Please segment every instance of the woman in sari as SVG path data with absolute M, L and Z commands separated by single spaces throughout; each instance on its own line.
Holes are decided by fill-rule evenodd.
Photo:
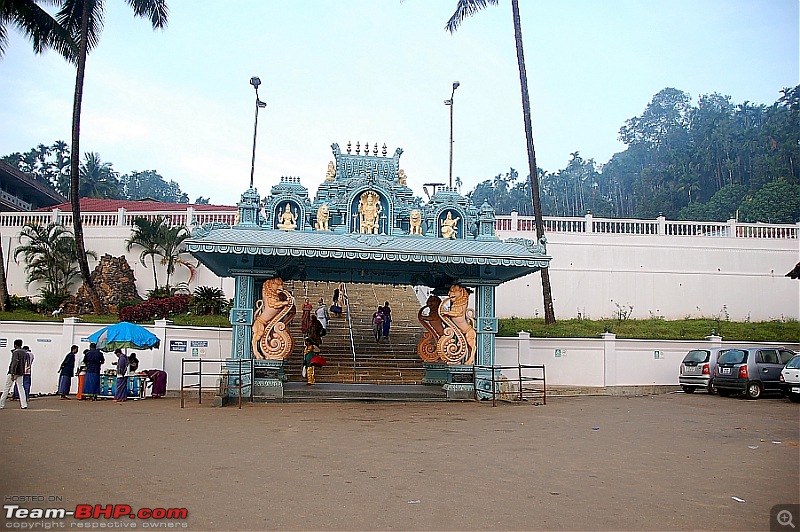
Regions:
M 128 378 L 127 373 L 129 364 L 127 355 L 120 349 L 116 349 L 115 354 L 118 360 L 114 363 L 117 367 L 115 394 L 114 402 L 123 402 L 127 400 L 128 392 Z
M 167 374 L 164 370 L 152 369 L 144 372 L 152 383 L 152 389 L 151 396 L 154 398 L 160 398 L 166 394 Z
M 302 308 L 301 330 L 304 335 L 308 332 L 311 321 L 311 311 L 313 310 L 313 306 L 308 298 L 305 298 Z

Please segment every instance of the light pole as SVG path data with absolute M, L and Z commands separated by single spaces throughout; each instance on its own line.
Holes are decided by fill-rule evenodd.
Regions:
M 454 92 L 460 85 L 459 81 L 455 81 L 452 85 L 452 90 L 450 99 L 444 101 L 445 105 L 450 106 L 450 146 L 449 169 L 449 186 L 451 189 L 453 185 L 452 181 L 453 167 L 453 118 L 454 96 Z
M 251 190 L 253 188 L 254 178 L 254 168 L 256 148 L 257 122 L 258 120 L 258 112 L 259 108 L 265 108 L 267 104 L 259 100 L 258 93 L 258 88 L 261 83 L 260 79 L 255 76 L 250 79 L 250 83 L 254 88 L 256 93 L 255 108 L 254 135 L 251 165 L 250 186 Z

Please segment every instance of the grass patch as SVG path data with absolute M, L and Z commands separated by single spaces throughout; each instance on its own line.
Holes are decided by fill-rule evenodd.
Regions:
M 777 320 L 765 322 L 738 322 L 710 319 L 667 320 L 657 319 L 633 320 L 591 320 L 581 319 L 561 320 L 552 325 L 546 325 L 543 319 L 530 319 L 512 318 L 499 320 L 499 336 L 516 336 L 519 331 L 527 331 L 534 337 L 559 338 L 595 338 L 604 332 L 613 332 L 619 338 L 691 340 L 702 340 L 714 331 L 728 341 L 781 342 L 800 342 L 800 323 L 796 320 Z

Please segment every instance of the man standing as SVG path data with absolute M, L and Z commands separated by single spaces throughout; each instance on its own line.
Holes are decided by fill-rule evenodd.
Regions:
M 14 350 L 12 350 L 11 362 L 9 367 L 7 381 L 0 397 L 0 409 L 3 409 L 10 393 L 12 388 L 16 385 L 20 398 L 21 408 L 25 409 L 28 407 L 26 394 L 24 389 L 21 385 L 21 381 L 20 377 L 24 375 L 25 367 L 26 352 L 22 348 L 23 343 L 21 339 L 14 340 Z
M 98 350 L 95 343 L 90 343 L 90 350 L 84 355 L 84 363 L 86 366 L 86 372 L 83 390 L 83 395 L 95 402 L 100 392 L 100 374 L 101 368 L 105 361 L 102 351 Z
M 115 394 L 114 402 L 123 402 L 127 400 L 128 394 L 128 376 L 127 376 L 129 361 L 127 355 L 120 349 L 116 349 L 115 354 L 117 357 L 117 361 L 113 363 L 117 366 L 117 370 Z

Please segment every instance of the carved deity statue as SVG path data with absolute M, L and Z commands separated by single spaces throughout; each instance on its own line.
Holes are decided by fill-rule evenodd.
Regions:
M 434 363 L 441 360 L 437 347 L 438 340 L 444 332 L 444 325 L 439 314 L 439 308 L 441 304 L 441 299 L 435 295 L 430 295 L 427 300 L 426 305 L 419 310 L 418 315 L 418 319 L 426 330 L 417 346 L 417 353 L 424 362 Z
M 449 364 L 463 364 L 468 365 L 473 364 L 477 343 L 477 334 L 473 327 L 474 317 L 474 309 L 467 308 L 469 300 L 469 294 L 466 288 L 458 285 L 452 285 L 449 291 L 448 297 L 443 301 L 439 311 L 439 315 L 445 324 L 444 331 L 437 341 L 437 350 L 442 359 Z M 441 309 L 449 303 L 449 310 Z
M 325 231 L 329 231 L 329 219 L 330 215 L 329 208 L 328 204 L 324 204 L 319 207 L 317 214 L 317 220 L 315 226 L 316 230 Z
M 334 181 L 336 174 L 336 170 L 335 165 L 333 161 L 329 161 L 326 173 L 325 181 Z
M 291 353 L 294 347 L 294 341 L 287 327 L 296 313 L 293 295 L 285 288 L 282 279 L 277 277 L 265 280 L 262 287 L 262 299 L 257 301 L 252 330 L 252 349 L 253 357 L 261 359 L 283 360 Z
M 377 192 L 370 190 L 363 193 L 360 197 L 358 206 L 359 220 L 359 232 L 363 234 L 378 234 L 379 230 L 379 218 L 382 208 L 380 201 L 380 197 Z
M 457 234 L 458 228 L 458 224 L 460 217 L 452 218 L 452 211 L 448 211 L 445 219 L 441 223 L 441 234 L 443 238 L 451 239 L 455 239 Z
M 399 169 L 398 174 L 398 184 L 401 186 L 406 186 L 407 184 L 407 177 L 405 173 L 404 169 Z
M 279 216 L 279 222 L 277 225 L 278 229 L 289 230 L 293 230 L 297 229 L 297 212 L 292 213 L 290 203 L 286 202 L 285 209 Z
M 414 209 L 409 213 L 410 225 L 410 235 L 422 235 L 422 226 L 421 228 L 422 220 L 422 215 L 420 209 Z

